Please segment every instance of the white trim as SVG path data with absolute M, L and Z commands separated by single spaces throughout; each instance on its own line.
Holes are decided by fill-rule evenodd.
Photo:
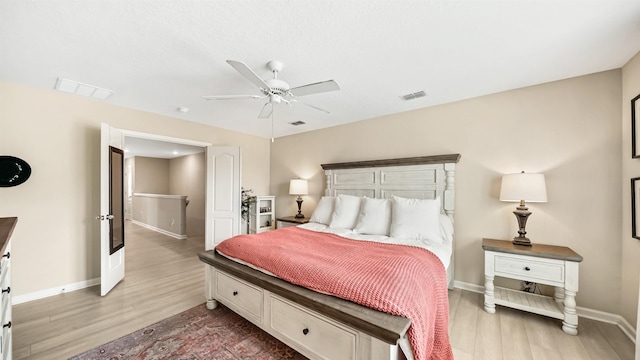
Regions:
M 125 137 L 130 137 L 146 139 L 151 140 L 161 141 L 186 145 L 201 147 L 205 148 L 212 145 L 211 143 L 207 142 L 167 136 L 144 132 L 140 132 L 131 130 L 124 129 L 120 129 Z
M 459 281 L 455 280 L 454 283 L 454 288 L 455 288 L 472 292 L 484 294 L 484 286 Z
M 578 316 L 594 320 L 617 325 L 625 335 L 631 339 L 633 343 L 636 343 L 636 331 L 630 323 L 620 315 L 577 306 L 576 309 Z M 484 294 L 484 286 L 458 281 L 454 281 L 454 288 L 472 292 Z
M 170 232 L 150 225 L 136 220 L 130 220 L 135 224 L 144 227 L 150 230 L 158 232 L 163 234 L 180 240 L 184 240 L 188 238 L 187 235 L 182 235 Z
M 100 284 L 100 277 L 92 279 L 74 283 L 47 289 L 25 294 L 14 296 L 12 296 L 11 301 L 12 305 L 15 305 L 27 302 L 41 299 L 57 295 L 64 293 L 78 290 L 93 286 Z
M 154 198 L 178 199 L 182 200 L 183 199 L 187 199 L 188 195 L 178 195 L 158 194 L 143 193 L 139 193 L 135 192 L 137 193 L 133 193 L 133 196 L 145 197 Z

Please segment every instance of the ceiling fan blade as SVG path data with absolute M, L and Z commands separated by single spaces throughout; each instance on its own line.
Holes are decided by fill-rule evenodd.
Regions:
M 273 105 L 271 102 L 267 102 L 263 107 L 258 117 L 259 118 L 263 119 L 264 118 L 268 118 L 271 116 L 273 109 Z
M 325 92 L 340 90 L 339 84 L 333 80 L 326 80 L 328 81 L 319 82 L 300 86 L 292 88 L 288 91 L 294 96 L 301 96 Z
M 299 100 L 297 99 L 295 99 L 291 101 L 293 102 L 297 102 L 304 105 L 315 109 L 323 112 L 327 114 L 330 114 L 330 112 L 321 108 L 315 106 Z
M 263 79 L 262 79 L 250 68 L 242 62 L 231 60 L 227 60 L 226 62 L 236 69 L 240 74 L 260 88 L 269 89 L 270 88 Z
M 202 96 L 203 99 L 210 100 L 224 100 L 243 99 L 257 99 L 264 98 L 266 97 L 261 97 L 257 95 L 210 95 L 208 96 Z

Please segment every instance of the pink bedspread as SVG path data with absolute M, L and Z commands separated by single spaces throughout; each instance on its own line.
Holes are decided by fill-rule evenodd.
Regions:
M 409 341 L 416 359 L 453 359 L 448 333 L 448 301 L 446 271 L 437 257 L 427 250 L 416 247 L 347 239 L 336 235 L 316 232 L 294 227 L 289 227 L 255 235 L 240 235 L 224 241 L 216 247 L 217 251 L 252 264 L 267 271 L 288 282 L 345 299 L 377 310 L 411 319 L 411 325 L 407 333 Z

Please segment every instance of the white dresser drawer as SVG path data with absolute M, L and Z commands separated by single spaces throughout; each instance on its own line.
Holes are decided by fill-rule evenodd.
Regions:
M 226 300 L 225 304 L 245 317 L 250 317 L 258 323 L 262 323 L 263 305 L 263 294 L 262 290 L 248 283 L 234 277 L 218 272 L 216 274 L 217 279 L 216 294 L 222 300 Z
M 337 360 L 342 359 L 356 359 L 357 333 L 352 330 L 331 322 L 276 296 L 270 296 L 270 327 L 275 331 L 296 343 L 309 352 L 321 359 Z
M 7 250 L 0 258 L 0 275 L 4 275 L 7 272 L 10 265 L 10 250 Z
M 504 256 L 496 255 L 494 268 L 496 275 L 500 276 L 521 278 L 529 281 L 550 282 L 554 285 L 556 283 L 563 284 L 565 279 L 565 270 L 563 261 L 559 261 L 555 262 L 551 260 L 543 261 L 534 260 L 530 258 L 522 258 L 510 256 Z
M 11 355 L 12 351 L 11 352 L 12 343 L 11 345 L 12 337 L 12 333 L 10 328 L 8 327 L 3 327 L 2 332 L 3 336 L 2 337 L 2 359 L 5 360 L 11 359 Z

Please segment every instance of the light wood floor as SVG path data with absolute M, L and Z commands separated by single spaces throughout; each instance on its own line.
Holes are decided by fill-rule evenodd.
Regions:
M 180 241 L 127 223 L 126 264 L 126 279 L 105 297 L 99 297 L 99 286 L 13 306 L 13 335 L 14 359 L 66 359 L 204 302 L 204 266 L 195 255 L 204 248 L 204 238 L 198 237 Z M 567 360 L 590 359 L 596 360 L 613 359 L 630 360 L 634 358 L 634 345 L 617 326 L 580 318 L 578 336 L 571 336 L 560 331 L 561 321 L 501 307 L 492 315 L 483 311 L 483 295 L 455 289 L 449 292 L 451 342 L 456 360 L 479 359 L 504 360 L 517 359 L 562 359 Z

